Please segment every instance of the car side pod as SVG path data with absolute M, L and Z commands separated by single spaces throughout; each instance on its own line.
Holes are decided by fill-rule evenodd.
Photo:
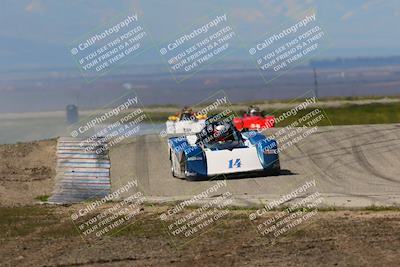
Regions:
M 207 167 L 207 163 L 204 152 L 203 152 L 201 148 L 197 146 L 198 147 L 191 147 L 185 150 L 184 153 L 185 161 L 186 165 L 185 170 L 185 174 L 186 180 L 192 181 L 203 180 L 204 180 L 208 178 Z
M 274 175 L 279 174 L 280 172 L 280 164 L 278 152 L 277 145 L 275 141 L 270 141 L 266 140 L 265 142 L 261 142 L 257 148 L 259 157 L 262 164 L 265 172 L 269 174 L 270 173 Z
M 267 137 L 255 131 L 248 131 L 250 132 L 243 133 L 249 140 L 252 144 L 256 146 L 257 150 L 258 157 L 265 171 L 269 173 L 275 173 L 279 174 L 280 170 L 279 154 L 278 145 L 277 141 L 273 139 Z

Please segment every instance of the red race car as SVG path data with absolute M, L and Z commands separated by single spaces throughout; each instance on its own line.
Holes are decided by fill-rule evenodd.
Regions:
M 246 130 L 257 130 L 276 127 L 275 126 L 275 117 L 273 116 L 264 116 L 258 107 L 249 107 L 248 112 L 244 114 L 242 118 L 235 118 L 234 117 L 233 122 L 235 126 L 239 131 Z

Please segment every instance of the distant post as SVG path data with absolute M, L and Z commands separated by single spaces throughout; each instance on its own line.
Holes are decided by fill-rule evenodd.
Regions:
M 317 76 L 316 69 L 314 66 L 313 70 L 314 76 L 314 95 L 317 99 L 318 97 L 318 85 Z
M 78 108 L 76 105 L 70 104 L 66 106 L 66 117 L 67 123 L 72 124 L 78 122 L 79 119 Z

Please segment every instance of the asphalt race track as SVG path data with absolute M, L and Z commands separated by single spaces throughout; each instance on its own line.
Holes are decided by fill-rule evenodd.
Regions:
M 260 205 L 266 200 L 270 201 L 289 193 L 305 183 L 315 179 L 317 185 L 311 190 L 318 191 L 323 196 L 325 205 L 356 207 L 375 205 L 389 205 L 400 204 L 400 124 L 388 124 L 384 125 L 368 125 L 319 127 L 318 131 L 281 153 L 280 158 L 282 171 L 279 176 L 257 177 L 244 177 L 227 180 L 227 186 L 210 198 L 228 190 L 233 196 L 237 205 Z M 218 182 L 214 181 L 192 182 L 171 177 L 167 143 L 166 139 L 156 135 L 147 135 L 126 140 L 110 150 L 112 191 L 116 190 L 132 179 L 137 179 L 140 189 L 149 200 L 160 202 L 187 199 L 202 192 Z

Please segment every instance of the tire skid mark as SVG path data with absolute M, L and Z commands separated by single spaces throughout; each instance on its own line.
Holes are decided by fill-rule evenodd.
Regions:
M 400 181 L 392 177 L 390 177 L 385 174 L 378 171 L 368 160 L 365 155 L 360 146 L 353 146 L 353 152 L 357 159 L 358 159 L 358 163 L 359 163 L 370 173 L 379 178 L 389 181 L 397 183 L 400 183 Z
M 354 145 L 345 145 L 343 141 L 353 141 L 349 138 L 342 138 L 338 142 L 336 137 L 329 137 L 327 139 L 329 144 L 333 147 L 339 145 L 337 144 L 341 144 L 337 150 L 344 151 L 344 153 L 339 154 L 342 156 L 348 156 L 351 158 L 349 159 L 345 159 L 342 157 L 340 157 L 331 164 L 325 168 L 327 169 L 325 170 L 333 171 L 336 169 L 340 168 L 344 168 L 349 169 L 347 172 L 351 171 L 349 170 L 354 170 L 355 166 L 353 165 L 357 164 L 360 166 L 360 169 L 364 169 L 364 165 L 358 163 L 358 159 L 354 153 L 353 149 Z M 361 137 L 357 136 L 357 129 L 351 129 L 351 130 L 350 134 L 352 139 L 354 137 L 359 139 Z M 331 155 L 327 154 L 322 158 L 328 157 Z M 353 132 L 356 132 L 356 133 L 353 134 Z
M 326 167 L 326 171 L 336 169 L 341 167 L 352 168 L 354 169 L 354 164 L 358 164 L 362 169 L 374 175 L 389 181 L 400 182 L 393 178 L 378 172 L 367 160 L 362 150 L 374 150 L 376 153 L 377 147 L 367 147 L 375 144 L 385 143 L 393 141 L 398 141 L 398 139 L 390 139 L 374 142 L 370 142 L 367 140 L 362 143 L 356 144 L 349 146 L 344 146 L 339 148 L 340 150 L 344 150 L 347 152 L 342 154 L 351 155 L 355 160 L 347 160 L 344 163 L 342 158 L 340 158 L 332 164 Z M 374 134 L 378 134 L 380 137 L 382 132 L 388 132 L 385 130 L 376 130 L 374 131 L 369 131 L 369 135 Z M 339 142 L 334 142 L 333 138 L 328 137 L 328 142 L 333 146 L 337 145 Z M 379 149 L 389 147 L 393 148 L 393 144 L 389 144 L 386 146 L 380 146 Z M 391 150 L 385 150 L 380 153 L 386 153 Z M 373 139 L 377 139 L 376 138 L 369 136 L 365 136 Z M 329 157 L 330 155 L 328 154 L 324 157 Z M 356 134 L 355 138 L 359 138 Z M 336 165 L 339 161 L 340 165 Z M 311 157 L 315 155 L 310 155 Z M 357 129 L 352 130 L 356 131 Z M 349 138 L 346 139 L 349 140 Z
M 335 177 L 333 177 L 318 165 L 315 159 L 311 156 L 305 151 L 304 151 L 299 147 L 297 143 L 294 144 L 294 145 L 300 152 L 304 154 L 304 156 L 308 159 L 312 166 L 309 167 L 314 167 L 313 169 L 318 173 L 322 174 L 327 177 L 331 179 L 325 181 L 335 186 L 341 187 L 339 186 L 341 185 L 337 182 Z
M 352 153 L 353 145 L 345 146 L 340 146 L 341 143 L 354 139 L 353 141 L 360 140 L 360 137 L 364 137 L 364 134 L 369 134 L 366 136 L 376 133 L 382 136 L 382 132 L 393 132 L 397 133 L 399 129 L 386 129 L 382 130 L 380 129 L 374 130 L 370 130 L 360 134 L 358 133 L 359 129 L 351 129 L 356 132 L 350 136 L 345 137 L 347 138 L 342 138 L 334 143 L 332 143 L 332 137 L 327 138 L 329 143 L 334 147 L 340 147 L 327 150 L 313 153 L 309 153 L 310 156 L 314 156 L 321 155 L 324 157 L 331 157 L 334 156 L 329 154 L 335 152 L 346 150 L 348 152 L 341 153 L 333 155 L 338 157 Z M 364 150 L 368 150 L 372 149 L 376 150 L 375 146 L 370 148 L 368 147 L 377 144 L 387 143 L 394 142 L 398 142 L 395 144 L 387 144 L 387 146 L 391 147 L 394 145 L 400 145 L 399 140 L 399 138 L 393 138 L 389 139 L 371 142 L 364 142 L 362 145 Z M 336 134 L 337 128 L 332 128 L 330 133 Z M 387 147 L 385 146 L 379 146 L 382 148 Z M 389 150 L 382 152 L 387 152 L 391 150 Z

